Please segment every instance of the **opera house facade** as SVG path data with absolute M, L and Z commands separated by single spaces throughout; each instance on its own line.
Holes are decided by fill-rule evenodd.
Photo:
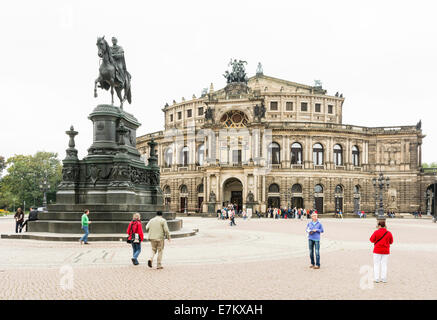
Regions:
M 417 210 L 430 211 L 431 205 L 432 184 L 437 181 L 435 170 L 421 170 L 421 153 L 423 134 L 420 122 L 410 126 L 386 127 L 364 127 L 342 123 L 342 110 L 345 99 L 342 94 L 329 95 L 317 81 L 313 87 L 264 75 L 260 65 L 255 76 L 247 78 L 240 64 L 240 71 L 235 64 L 232 72 L 227 74 L 227 85 L 216 92 L 212 86 L 198 97 L 193 96 L 191 100 L 176 102 L 163 108 L 164 130 L 137 137 L 137 148 L 147 160 L 149 149 L 147 143 L 153 139 L 157 144 L 158 162 L 160 169 L 163 198 L 168 210 L 200 215 L 211 214 L 230 203 L 237 204 L 238 208 L 248 207 L 264 212 L 269 207 L 291 207 L 316 208 L 319 213 L 332 213 L 338 210 L 348 213 L 363 211 L 370 213 L 374 212 L 378 201 L 373 180 L 381 173 L 390 179 L 390 185 L 384 189 L 384 209 L 405 213 Z

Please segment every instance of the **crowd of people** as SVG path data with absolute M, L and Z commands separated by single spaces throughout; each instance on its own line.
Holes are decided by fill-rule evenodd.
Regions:
M 261 213 L 257 210 L 255 210 L 255 215 L 259 218 L 263 217 L 267 218 L 276 219 L 310 219 L 312 213 L 317 213 L 317 211 L 313 209 L 296 208 L 281 208 L 269 207 L 265 213 Z M 240 217 L 244 219 L 252 219 L 252 208 L 237 210 L 238 206 L 234 204 L 230 204 L 220 209 L 217 210 L 217 215 L 218 219 L 223 220 L 233 220 L 236 216 Z M 236 223 L 231 221 L 233 226 Z
M 317 211 L 313 209 L 297 208 L 296 207 L 292 208 L 275 208 L 269 207 L 266 213 L 266 217 L 268 218 L 279 219 L 303 219 L 305 218 L 310 219 L 311 214 L 313 213 L 317 213 Z

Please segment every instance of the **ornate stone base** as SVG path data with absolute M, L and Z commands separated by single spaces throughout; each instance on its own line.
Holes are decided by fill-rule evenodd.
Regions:
M 134 116 L 117 107 L 110 105 L 98 105 L 88 117 L 93 123 L 93 142 L 88 151 L 88 155 L 82 160 L 78 159 L 74 141 L 74 137 L 77 133 L 72 126 L 66 133 L 70 136 L 69 149 L 67 149 L 67 156 L 63 161 L 63 178 L 57 193 L 57 203 L 48 206 L 48 212 L 39 214 L 38 221 L 29 222 L 29 232 L 36 233 L 81 234 L 81 217 L 86 209 L 90 210 L 90 233 L 102 235 L 109 234 L 125 234 L 134 213 L 140 213 L 144 226 L 151 218 L 155 217 L 157 211 L 164 211 L 160 183 L 160 174 L 154 149 L 156 144 L 150 143 L 151 152 L 147 167 L 141 158 L 136 146 L 136 129 L 141 125 Z M 163 216 L 168 222 L 170 231 L 179 231 L 182 227 L 182 219 L 175 219 L 175 213 L 163 212 Z

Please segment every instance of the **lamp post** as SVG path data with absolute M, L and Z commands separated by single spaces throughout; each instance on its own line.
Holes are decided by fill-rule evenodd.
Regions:
M 385 187 L 388 189 L 390 184 L 390 180 L 389 177 L 384 177 L 382 173 L 379 173 L 379 174 L 378 178 L 373 178 L 372 181 L 376 191 L 379 196 L 379 205 L 377 219 L 384 220 L 384 216 L 383 199 L 383 191 Z
M 291 191 L 290 190 L 286 190 L 284 194 L 285 198 L 286 196 L 287 201 L 287 205 L 288 205 L 287 209 L 291 208 L 290 207 L 290 206 Z
M 41 182 L 39 186 L 41 191 L 43 191 L 44 195 L 43 200 L 43 207 L 46 208 L 47 208 L 47 196 L 46 194 L 47 192 L 50 188 L 50 184 L 48 182 L 46 176 L 42 182 Z

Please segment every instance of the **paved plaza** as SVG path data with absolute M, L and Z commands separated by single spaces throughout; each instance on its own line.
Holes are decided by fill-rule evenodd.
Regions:
M 321 219 L 325 229 L 321 244 L 321 270 L 310 270 L 305 227 L 308 220 L 293 220 L 253 219 L 249 221 L 236 220 L 237 226 L 231 228 L 226 221 L 209 218 L 184 218 L 184 228 L 199 228 L 198 234 L 192 237 L 175 239 L 164 248 L 163 270 L 149 269 L 146 263 L 150 249 L 149 242 L 143 243 L 139 266 L 133 266 L 130 259 L 132 252 L 131 247 L 124 242 L 95 242 L 87 246 L 78 243 L 9 239 L 0 239 L 0 289 L 3 299 L 293 299 L 437 299 L 437 276 L 434 269 L 437 262 L 437 225 L 429 219 L 387 219 L 389 229 L 393 234 L 394 240 L 388 265 L 388 283 L 373 284 L 367 275 L 372 271 L 372 244 L 368 241 L 375 228 L 375 218 L 342 220 L 329 218 Z M 14 219 L 0 217 L 0 233 L 8 233 L 14 231 Z

